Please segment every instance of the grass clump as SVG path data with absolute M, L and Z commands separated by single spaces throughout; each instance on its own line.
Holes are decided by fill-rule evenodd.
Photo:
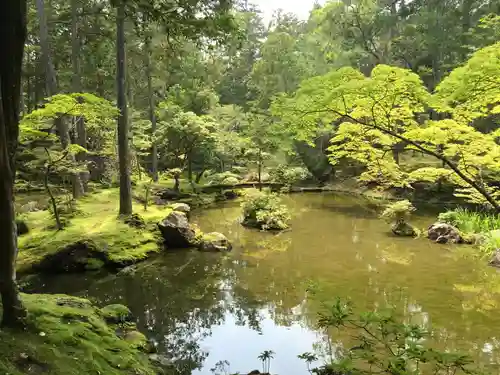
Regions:
M 289 222 L 291 218 L 288 210 L 286 206 L 282 204 L 280 197 L 274 193 L 257 191 L 253 191 L 248 193 L 242 205 L 243 213 L 243 225 L 255 227 L 265 230 L 283 230 L 289 228 Z
M 49 211 L 39 211 L 23 214 L 23 218 L 30 228 L 30 233 L 19 238 L 18 270 L 22 272 L 30 270 L 32 266 L 38 263 L 48 255 L 56 253 L 69 245 L 79 242 L 92 242 L 98 250 L 103 252 L 109 263 L 117 265 L 127 265 L 145 259 L 149 254 L 161 250 L 158 245 L 159 235 L 156 231 L 156 223 L 167 215 L 172 209 L 167 207 L 149 206 L 146 212 L 140 203 L 134 203 L 134 212 L 139 213 L 146 223 L 146 228 L 134 228 L 118 218 L 118 189 L 108 189 L 88 196 L 78 201 L 79 214 L 71 219 L 70 223 L 62 230 L 58 231 L 51 229 L 51 219 Z M 89 265 L 89 269 L 95 269 L 100 265 L 97 261 Z
M 28 311 L 28 327 L 23 331 L 0 330 L 0 373 L 14 375 L 46 373 L 54 375 L 100 374 L 113 375 L 149 375 L 158 374 L 158 370 L 149 361 L 146 355 L 137 349 L 144 340 L 144 336 L 136 331 L 133 323 L 129 323 L 125 326 L 107 324 L 103 318 L 104 314 L 102 310 L 92 305 L 88 300 L 64 295 L 21 295 Z M 118 337 L 116 332 L 122 329 L 126 332 L 122 338 Z
M 483 212 L 473 211 L 462 208 L 459 208 L 442 213 L 438 216 L 438 220 L 441 222 L 447 223 L 456 227 L 464 233 L 483 233 L 495 230 L 500 229 L 500 217 L 499 215 Z

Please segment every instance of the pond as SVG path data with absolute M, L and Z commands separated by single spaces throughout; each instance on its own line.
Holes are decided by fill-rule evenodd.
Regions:
M 186 251 L 170 251 L 140 265 L 133 274 L 103 277 L 89 276 L 61 276 L 43 279 L 34 285 L 37 292 L 66 293 L 85 296 L 101 304 L 122 303 L 131 308 L 142 330 L 158 344 L 159 352 L 170 356 L 179 370 L 186 374 L 208 375 L 217 362 L 228 360 L 231 372 L 245 373 L 260 368 L 259 353 L 270 349 L 276 353 L 271 363 L 271 372 L 285 375 L 306 374 L 306 366 L 296 355 L 316 350 L 320 355 L 328 356 L 341 343 L 342 337 L 330 336 L 316 329 L 316 318 L 323 305 L 338 297 L 350 299 L 360 311 L 393 305 L 403 317 L 423 325 L 432 332 L 432 345 L 444 350 L 459 350 L 470 355 L 482 365 L 495 367 L 499 360 L 500 343 L 496 329 L 500 326 L 500 276 L 483 261 L 470 255 L 470 248 L 434 244 L 424 238 L 413 239 L 393 237 L 388 230 L 389 226 L 378 218 L 380 208 L 363 199 L 344 195 L 307 193 L 288 196 L 284 201 L 293 213 L 292 230 L 278 234 L 259 232 L 239 225 L 240 211 L 238 203 L 232 202 L 194 213 L 192 220 L 204 231 L 224 232 L 234 245 L 233 251 L 227 255 Z M 433 222 L 433 216 L 419 216 L 412 222 L 423 229 Z

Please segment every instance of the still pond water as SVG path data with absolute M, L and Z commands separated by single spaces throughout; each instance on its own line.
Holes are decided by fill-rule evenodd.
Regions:
M 425 239 L 404 239 L 391 236 L 386 223 L 376 217 L 380 209 L 358 198 L 333 194 L 299 194 L 287 197 L 285 202 L 293 213 L 292 230 L 280 234 L 264 233 L 242 227 L 239 222 L 241 212 L 238 204 L 233 202 L 195 213 L 192 219 L 204 232 L 216 231 L 224 233 L 235 245 L 230 255 L 201 253 L 194 251 L 176 251 L 163 254 L 151 261 L 140 265 L 134 274 L 93 278 L 89 276 L 64 276 L 47 279 L 35 289 L 39 292 L 66 293 L 88 297 L 100 304 L 121 303 L 129 306 L 138 320 L 139 328 L 158 344 L 159 352 L 170 356 L 184 374 L 208 375 L 218 361 L 227 360 L 230 364 L 230 371 L 245 373 L 261 366 L 257 357 L 264 349 L 276 352 L 271 364 L 271 372 L 285 375 L 304 375 L 307 367 L 296 355 L 315 350 L 325 358 L 340 345 L 342 337 L 330 337 L 315 329 L 315 319 L 323 304 L 338 297 L 349 298 L 360 311 L 393 305 L 406 318 L 423 325 L 432 332 L 431 344 L 442 349 L 466 352 L 482 365 L 495 367 L 489 370 L 497 374 L 495 363 L 500 363 L 500 274 L 469 254 L 469 249 L 433 244 Z M 413 223 L 422 228 L 432 223 L 433 216 L 419 216 Z M 308 290 L 317 290 L 313 297 Z

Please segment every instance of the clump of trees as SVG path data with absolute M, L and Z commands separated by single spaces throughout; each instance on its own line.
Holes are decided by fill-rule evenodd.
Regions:
M 418 75 L 406 69 L 384 65 L 377 65 L 368 77 L 355 69 L 347 67 L 304 81 L 294 95 L 276 100 L 274 104 L 274 112 L 296 131 L 297 136 L 307 140 L 313 137 L 319 126 L 330 126 L 335 133 L 331 141 L 329 159 L 335 165 L 346 159 L 353 160 L 366 167 L 358 179 L 365 182 L 375 182 L 382 187 L 410 187 L 413 181 L 436 181 L 445 179 L 456 186 L 456 195 L 472 202 L 486 205 L 500 212 L 500 192 L 495 184 L 500 168 L 500 147 L 497 141 L 499 133 L 496 127 L 483 131 L 477 128 L 478 121 L 494 117 L 499 112 L 500 42 L 475 52 L 465 65 L 456 69 L 438 85 L 434 93 L 430 93 Z M 402 169 L 398 157 L 404 151 L 414 151 L 437 159 L 442 163 L 441 167 L 424 167 L 409 171 Z M 442 119 L 428 119 L 429 112 L 441 114 Z

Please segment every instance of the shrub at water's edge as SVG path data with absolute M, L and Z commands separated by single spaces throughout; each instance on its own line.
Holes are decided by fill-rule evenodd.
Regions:
M 409 224 L 408 221 L 412 213 L 415 209 L 413 205 L 407 200 L 402 200 L 388 204 L 384 210 L 381 214 L 381 218 L 382 218 L 391 224 L 392 231 L 395 235 L 402 236 L 408 236 L 410 237 L 418 235 L 418 230 Z
M 246 226 L 255 227 L 264 230 L 283 230 L 289 228 L 289 222 L 291 218 L 288 210 L 286 206 L 282 204 L 280 197 L 275 193 L 257 191 L 253 191 L 248 193 L 242 205 L 243 213 L 243 219 L 242 224 Z
M 136 330 L 135 323 L 131 322 L 131 313 L 125 306 L 115 305 L 108 308 L 99 309 L 85 299 L 64 295 L 53 295 L 27 294 L 22 296 L 28 312 L 28 324 L 26 330 L 20 331 L 0 330 L 0 374 L 20 375 L 30 373 L 49 373 L 55 375 L 72 375 L 87 374 L 126 375 L 130 374 L 147 375 L 159 374 L 159 370 L 152 365 L 147 356 L 148 344 L 144 335 Z M 116 332 L 120 332 L 119 337 Z

